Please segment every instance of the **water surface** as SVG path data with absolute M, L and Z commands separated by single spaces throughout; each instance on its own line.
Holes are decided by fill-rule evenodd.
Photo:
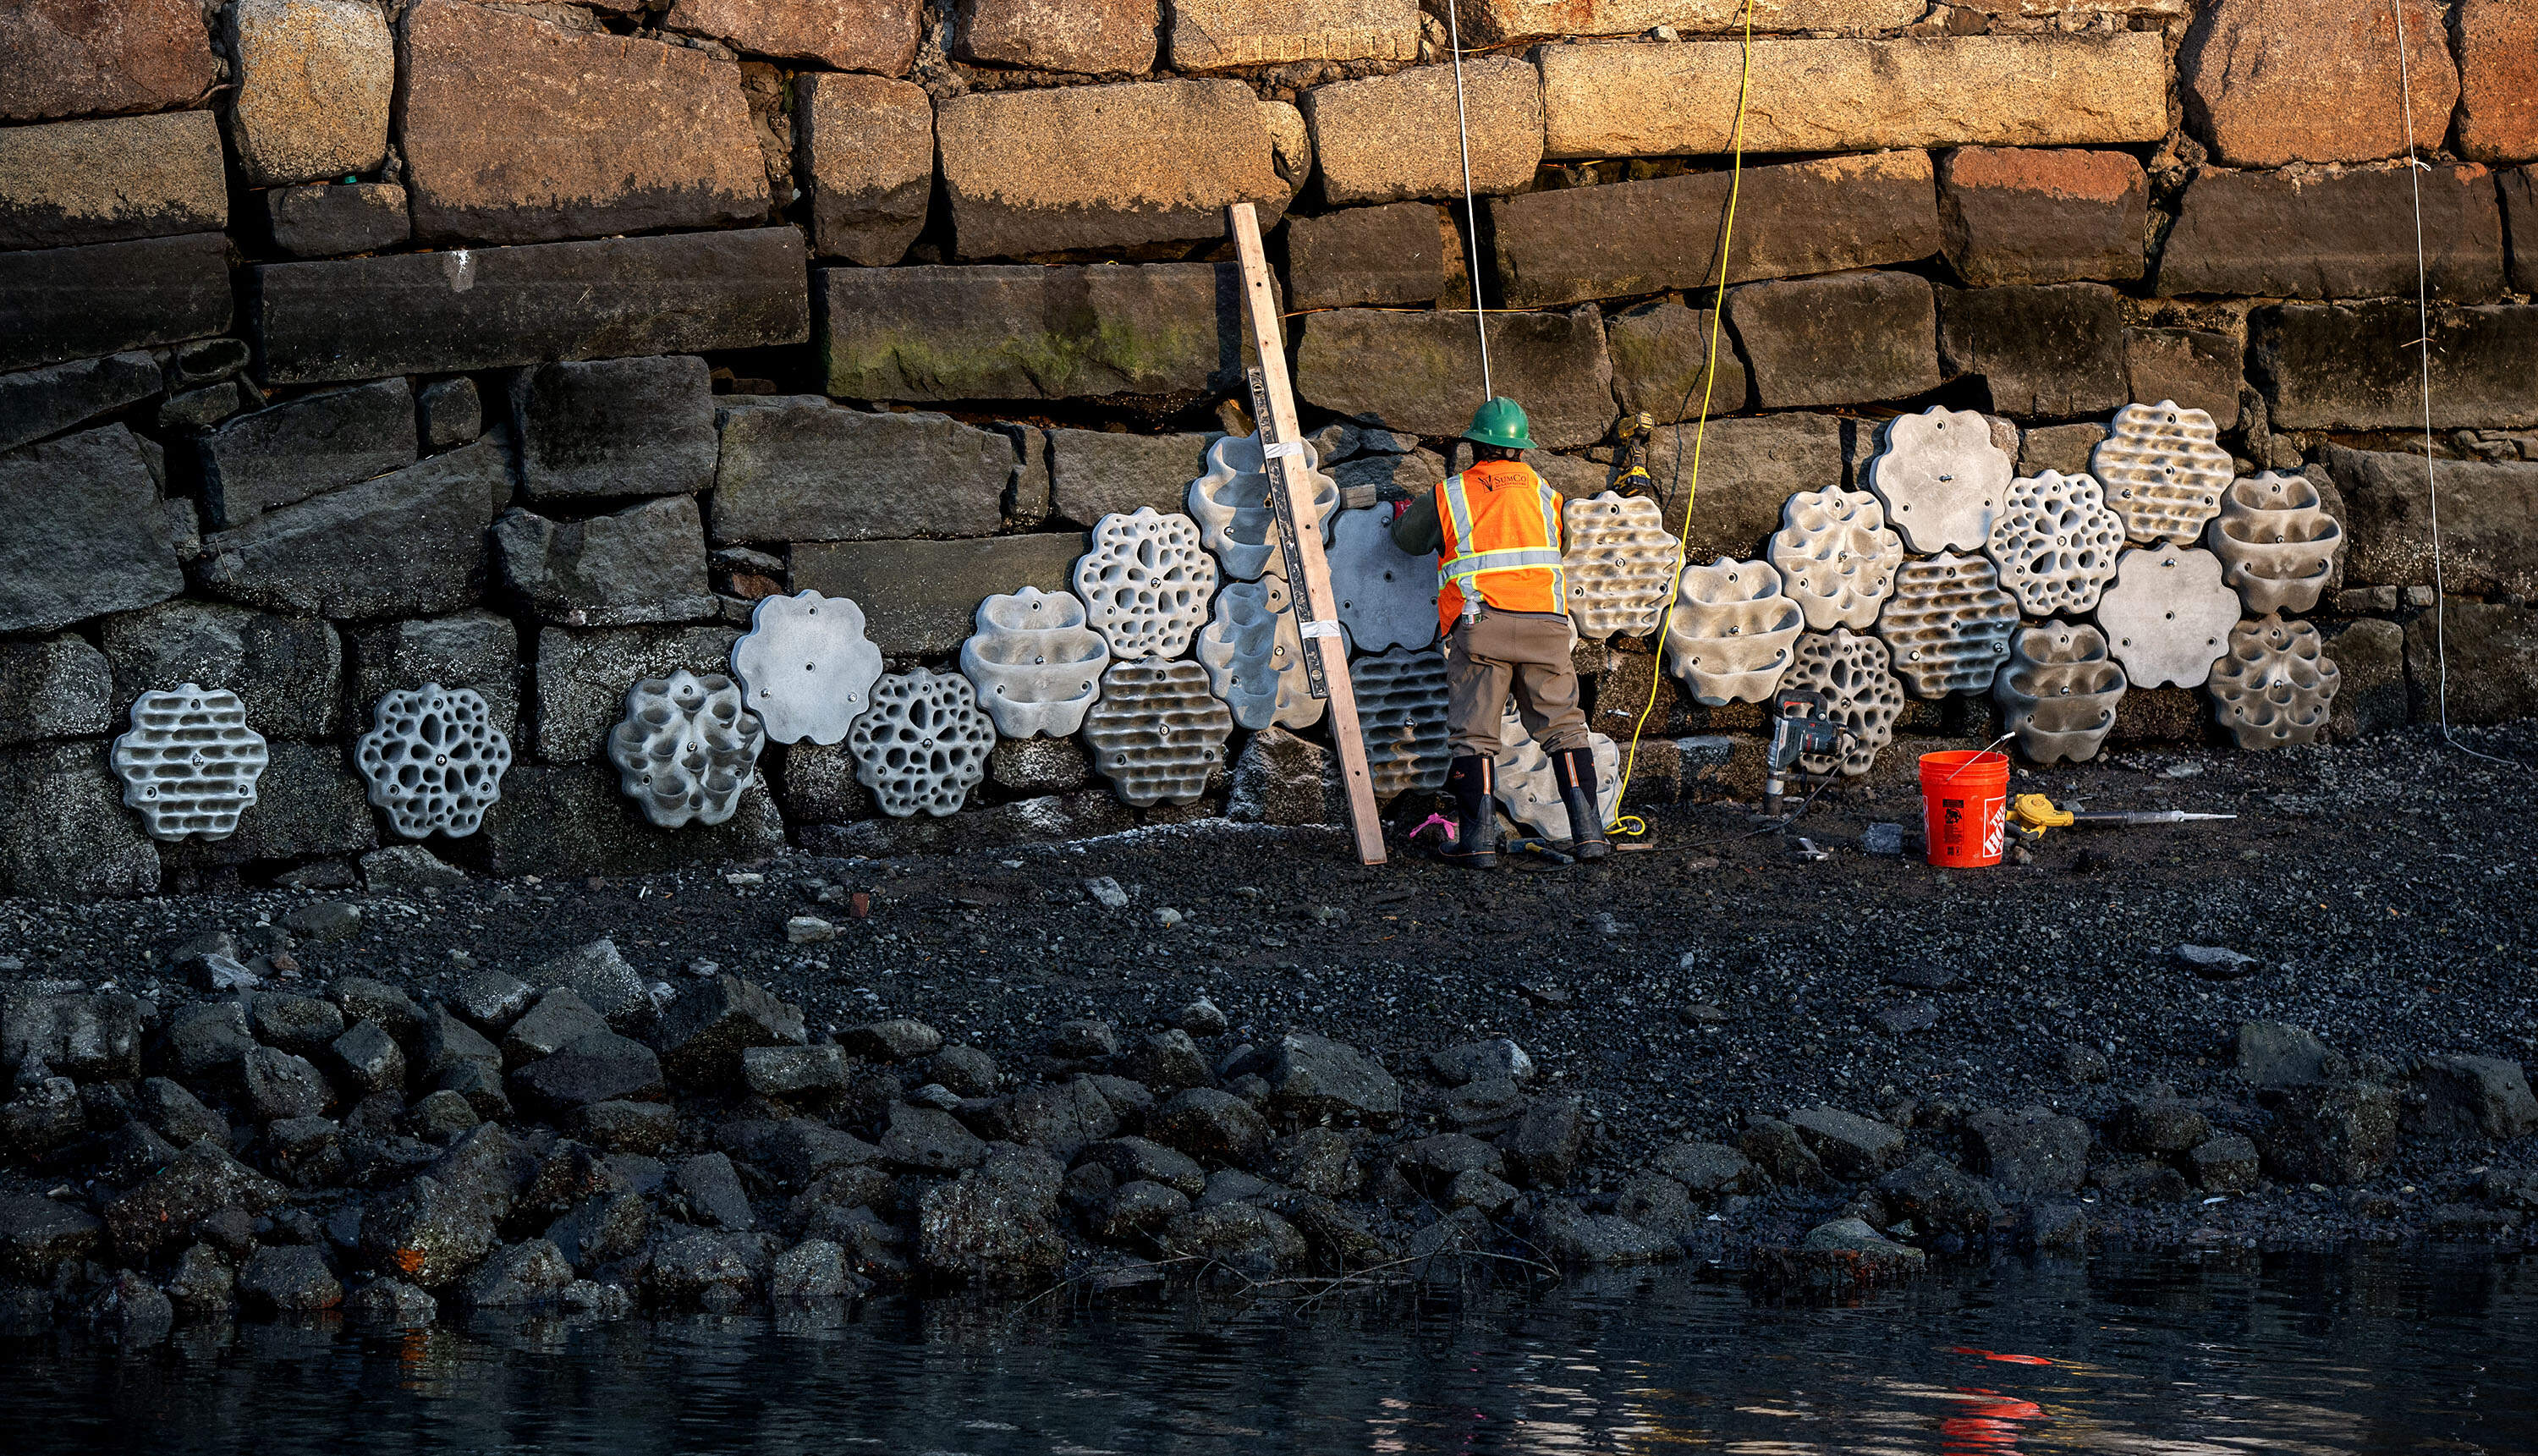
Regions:
M 1768 1307 L 1682 1269 L 1599 1277 L 1545 1291 L 1503 1285 L 1420 1293 L 1346 1293 L 1308 1304 L 1173 1295 L 1046 1298 L 1021 1310 L 964 1300 L 880 1300 L 807 1316 L 618 1321 L 484 1320 L 392 1337 L 316 1323 L 183 1332 L 163 1351 L 127 1356 L 73 1338 L 0 1346 L 0 1421 L 14 1456 L 61 1451 L 253 1452 L 260 1456 L 426 1452 L 768 1453 L 1534 1452 L 1943 1453 L 2538 1452 L 2538 1263 L 2437 1253 L 2321 1258 L 2118 1256 L 2084 1263 L 1997 1263 L 1844 1309 Z

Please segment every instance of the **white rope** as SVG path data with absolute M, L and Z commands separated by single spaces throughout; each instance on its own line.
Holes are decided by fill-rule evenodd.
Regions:
M 2476 758 L 2513 767 L 2510 761 L 2469 749 L 2455 740 L 2447 710 L 2447 672 L 2445 630 L 2446 596 L 2435 449 L 2428 263 L 2421 196 L 2421 175 L 2428 167 L 2418 157 L 2404 0 L 2390 0 L 2395 18 L 2408 166 L 2413 195 L 2415 242 L 2418 262 L 2419 370 L 2425 464 L 2436 593 L 2437 705 L 2441 736 L 2452 748 Z
M 1485 402 L 1495 396 L 1487 339 L 1479 252 L 1479 235 L 1471 171 L 1470 149 L 1458 17 L 1458 0 L 1448 0 L 1449 41 L 1452 51 L 1463 186 L 1467 218 L 1467 260 L 1470 267 L 1473 316 L 1479 341 Z

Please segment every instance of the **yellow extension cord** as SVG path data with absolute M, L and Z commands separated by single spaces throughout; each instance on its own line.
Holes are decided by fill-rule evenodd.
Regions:
M 1732 135 L 1731 185 L 1719 245 L 1717 278 L 1689 483 L 1672 572 L 1655 635 L 1657 659 L 1651 666 L 1649 695 L 1635 723 L 1629 752 L 1614 801 L 1618 812 L 1635 772 L 1636 753 L 1647 721 L 1655 706 L 1663 681 L 1664 635 L 1679 593 L 1680 577 L 1685 567 L 1692 511 L 1698 493 L 1706 427 L 1714 390 L 1716 362 L 1723 319 L 1733 227 L 1741 189 L 1742 146 L 1753 56 L 1753 0 L 1744 0 L 1739 95 Z M 1647 833 L 1645 822 L 1638 817 L 1617 813 L 1606 829 L 1638 836 Z M 1679 419 L 1676 425 L 1678 472 L 1682 468 Z

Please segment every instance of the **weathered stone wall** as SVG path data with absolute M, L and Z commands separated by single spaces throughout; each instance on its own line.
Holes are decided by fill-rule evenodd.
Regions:
M 1008 745 L 958 822 L 879 820 L 842 748 L 771 749 L 738 816 L 713 829 L 654 830 L 621 799 L 600 745 L 636 677 L 720 667 L 756 597 L 806 588 L 854 597 L 892 669 L 949 667 L 984 595 L 1058 588 L 1102 514 L 1177 506 L 1239 389 L 1244 344 L 1222 209 L 1258 203 L 1288 304 L 1298 392 L 1328 468 L 1360 504 L 1435 482 L 1478 388 L 1468 314 L 1475 257 L 1500 384 L 1533 409 L 1548 477 L 1570 494 L 1602 489 L 1625 412 L 1684 419 L 1707 345 L 1741 61 L 1733 0 L 1461 0 L 1478 219 L 1465 218 L 1441 0 L 13 0 L 0 13 L 0 893 L 109 893 L 287 873 L 321 882 L 390 835 L 350 761 L 378 696 L 430 681 L 481 691 L 518 758 L 481 833 L 434 849 L 499 873 L 627 870 L 804 842 L 843 850 L 1106 831 L 1152 817 L 1110 802 L 1073 742 Z M 2409 177 L 2393 14 L 2292 0 L 1760 0 L 1720 364 L 1690 553 L 1757 557 L 1790 492 L 1858 484 L 1879 420 L 1935 404 L 1986 412 L 2023 472 L 2084 470 L 2113 409 L 2168 399 L 2212 413 L 2239 472 L 2307 472 L 2346 522 L 2348 559 L 2321 610 L 2346 682 L 2339 733 L 2428 714 L 2432 532 L 2416 447 L 2415 197 L 2423 200 L 2447 565 L 2454 721 L 2538 711 L 2538 9 L 2524 0 L 2406 0 L 2415 131 L 2430 169 Z M 236 690 L 272 752 L 260 802 L 226 840 L 153 842 L 121 803 L 105 751 L 139 694 L 187 681 Z M 1580 649 L 1600 697 L 1643 695 L 1653 643 L 1624 637 Z M 2132 694 L 2116 738 L 2214 732 L 2181 691 Z M 1665 736 L 1752 726 L 1684 700 L 1663 715 Z M 1913 705 L 1904 729 L 1965 728 L 1979 699 Z

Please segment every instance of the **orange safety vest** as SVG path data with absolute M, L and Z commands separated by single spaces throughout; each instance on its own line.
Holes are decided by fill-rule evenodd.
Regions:
M 1464 607 L 1466 590 L 1475 591 L 1486 605 L 1502 611 L 1546 614 L 1565 613 L 1566 589 L 1562 550 L 1561 498 L 1530 467 L 1515 461 L 1486 461 L 1436 486 L 1438 514 L 1443 539 L 1438 561 L 1440 633 L 1450 633 Z

